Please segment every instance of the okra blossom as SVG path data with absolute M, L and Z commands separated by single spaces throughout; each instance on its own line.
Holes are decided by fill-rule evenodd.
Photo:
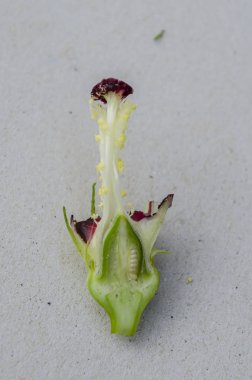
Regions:
M 137 106 L 125 98 L 133 92 L 133 88 L 124 82 L 112 78 L 102 80 L 92 89 L 90 103 L 91 117 L 97 121 L 100 132 L 94 137 L 99 145 L 100 161 L 96 166 L 100 182 L 99 191 L 101 215 L 96 214 L 95 199 L 95 183 L 92 189 L 91 214 L 87 220 L 77 222 L 72 214 L 69 222 L 64 208 L 65 221 L 69 232 L 88 269 L 87 285 L 90 292 L 97 302 L 107 311 L 111 321 L 111 332 L 126 335 L 134 335 L 143 311 L 157 290 L 159 282 L 159 275 L 153 260 L 154 256 L 158 253 L 168 253 L 168 251 L 154 249 L 154 245 L 168 208 L 172 206 L 173 194 L 169 194 L 155 209 L 154 202 L 149 202 L 147 212 L 133 210 L 126 212 L 123 205 L 123 198 L 127 192 L 120 187 L 120 176 L 124 169 L 124 163 L 120 155 L 126 140 L 126 132 L 130 115 Z

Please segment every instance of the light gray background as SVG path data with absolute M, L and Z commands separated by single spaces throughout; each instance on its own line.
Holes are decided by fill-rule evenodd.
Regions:
M 2 0 L 0 29 L 1 79 L 1 151 L 0 170 L 1 192 L 1 379 L 212 379 L 252 379 L 251 228 L 251 172 L 252 64 L 252 2 L 248 0 L 111 1 L 49 0 Z M 97 128 L 90 118 L 88 104 L 90 90 L 100 79 L 111 76 L 130 82 L 135 90 L 132 100 L 139 105 L 131 119 L 124 156 L 126 163 L 124 182 L 129 194 L 128 200 L 140 208 L 150 199 L 161 200 L 169 191 L 176 194 L 157 245 L 172 250 L 174 255 L 157 257 L 156 263 L 161 275 L 160 289 L 144 314 L 135 338 L 111 337 L 108 317 L 90 296 L 85 286 L 86 270 L 67 233 L 62 216 L 62 205 L 79 217 L 88 217 L 91 185 L 96 178 L 95 165 L 99 159 L 94 136 Z M 166 30 L 164 38 L 155 42 L 152 37 L 162 29 Z M 188 276 L 194 277 L 191 285 L 185 284 Z

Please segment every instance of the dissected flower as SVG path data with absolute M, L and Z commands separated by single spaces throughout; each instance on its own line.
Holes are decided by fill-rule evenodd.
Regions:
M 134 335 L 143 311 L 157 290 L 159 282 L 159 275 L 153 260 L 154 256 L 158 253 L 168 253 L 168 251 L 154 249 L 154 245 L 168 209 L 172 204 L 173 194 L 168 194 L 156 209 L 153 201 L 149 202 L 147 212 L 132 210 L 129 214 L 125 210 L 123 204 L 123 197 L 127 194 L 120 186 L 119 178 L 124 169 L 124 164 L 120 154 L 126 140 L 126 132 L 129 117 L 136 106 L 128 100 L 127 96 L 133 93 L 133 89 L 126 83 L 113 78 L 103 80 L 94 87 L 91 92 L 90 108 L 92 118 L 97 120 L 99 132 L 95 137 L 99 145 L 100 161 L 96 166 L 100 181 L 100 186 L 98 192 L 101 200 L 100 205 L 102 209 L 101 215 L 96 215 L 95 198 L 95 183 L 92 189 L 91 214 L 89 218 L 83 221 L 76 221 L 72 215 L 69 223 L 64 207 L 64 215 L 67 228 L 88 269 L 87 285 L 90 292 L 95 299 L 107 312 L 111 321 L 111 332 L 126 335 Z

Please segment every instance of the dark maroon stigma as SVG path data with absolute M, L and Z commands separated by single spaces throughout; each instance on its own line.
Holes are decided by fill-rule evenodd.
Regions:
M 104 79 L 100 82 L 94 86 L 91 92 L 91 97 L 95 100 L 99 100 L 106 104 L 108 102 L 107 101 L 104 96 L 110 92 L 113 92 L 119 95 L 123 99 L 127 97 L 129 95 L 133 93 L 133 89 L 131 86 L 124 82 L 113 78 L 107 78 L 109 79 Z

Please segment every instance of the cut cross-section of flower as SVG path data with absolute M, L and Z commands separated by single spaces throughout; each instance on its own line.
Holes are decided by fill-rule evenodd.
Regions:
M 96 120 L 100 131 L 95 137 L 99 145 L 100 159 L 95 168 L 99 174 L 100 186 L 98 192 L 100 199 L 99 207 L 103 210 L 100 216 L 96 214 L 95 201 L 95 184 L 93 185 L 90 217 L 83 221 L 76 221 L 72 215 L 69 223 L 64 207 L 64 215 L 67 228 L 88 269 L 88 289 L 95 299 L 107 312 L 111 320 L 111 332 L 126 335 L 134 335 L 143 311 L 155 293 L 158 288 L 159 276 L 153 260 L 154 256 L 158 253 L 168 253 L 168 251 L 155 249 L 154 245 L 168 209 L 172 204 L 173 194 L 169 194 L 155 210 L 154 202 L 150 201 L 146 212 L 136 210 L 129 213 L 124 210 L 123 199 L 127 193 L 120 185 L 120 176 L 125 168 L 120 152 L 125 143 L 129 117 L 136 106 L 128 100 L 127 96 L 133 93 L 133 88 L 123 81 L 112 78 L 108 78 L 95 85 L 91 92 L 90 108 L 92 118 Z

